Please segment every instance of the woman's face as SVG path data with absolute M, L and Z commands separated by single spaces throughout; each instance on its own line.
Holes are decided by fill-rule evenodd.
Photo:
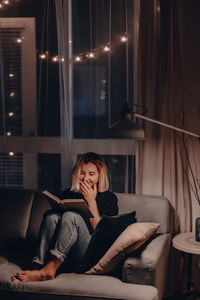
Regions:
M 90 162 L 86 164 L 84 164 L 81 166 L 80 175 L 80 181 L 86 182 L 92 187 L 96 184 L 98 183 L 99 177 L 99 173 L 97 168 L 96 165 Z

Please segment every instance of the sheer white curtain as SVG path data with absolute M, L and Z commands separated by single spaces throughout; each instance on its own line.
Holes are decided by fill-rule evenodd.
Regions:
M 59 86 L 60 108 L 60 120 L 61 132 L 62 162 L 61 160 L 62 177 L 61 175 L 62 180 L 61 184 L 62 188 L 65 188 L 67 184 L 70 185 L 71 172 L 74 162 L 73 155 L 71 151 L 72 139 L 72 130 L 73 126 L 72 119 L 72 48 L 71 25 L 71 0 L 55 0 L 56 8 L 56 20 L 57 26 L 58 46 L 59 68 Z
M 72 1 L 68 0 L 55 0 L 56 6 L 56 14 L 58 39 L 59 57 L 64 58 L 64 61 L 59 63 L 60 98 L 61 116 L 61 132 L 63 137 L 62 142 L 63 149 L 66 149 L 64 165 L 62 161 L 62 164 L 63 174 L 67 173 L 74 159 L 73 155 L 80 154 L 88 151 L 92 151 L 109 156 L 109 175 L 112 189 L 113 176 L 122 183 L 125 180 L 124 191 L 130 190 L 129 175 L 128 155 L 135 155 L 135 141 L 108 140 L 106 136 L 107 125 L 105 120 L 116 114 L 116 96 L 118 103 L 119 110 L 118 112 L 120 117 L 121 102 L 124 103 L 124 98 L 125 91 L 121 88 L 120 92 L 123 96 L 116 95 L 116 80 L 119 80 L 121 71 L 120 67 L 114 63 L 116 59 L 116 54 L 122 53 L 126 46 L 117 39 L 117 50 L 107 54 L 103 54 L 100 46 L 107 42 L 107 31 L 112 32 L 113 36 L 123 34 L 124 32 L 125 17 L 120 10 L 121 7 L 125 12 L 125 5 L 126 1 L 117 1 L 117 4 L 110 0 L 108 2 L 100 1 L 86 1 L 85 6 L 80 2 L 73 1 L 73 9 L 78 9 L 74 12 L 74 17 L 77 22 L 74 26 L 78 27 L 77 34 L 73 38 L 74 55 L 80 52 L 89 37 L 91 39 L 89 43 L 99 47 L 99 57 L 88 64 L 83 63 L 79 65 L 75 63 L 73 71 L 75 75 L 81 71 L 84 75 L 83 81 L 78 81 L 78 86 L 72 87 L 72 43 L 68 43 L 73 40 L 71 36 L 72 29 L 71 18 L 72 14 L 71 7 Z M 139 0 L 130 2 L 131 6 L 130 16 L 133 16 L 134 22 L 137 26 L 134 26 L 134 42 L 134 47 L 137 47 L 138 41 L 138 30 Z M 116 163 L 116 155 L 126 157 L 126 168 L 123 164 L 123 172 L 113 175 L 113 170 L 120 160 Z M 111 19 L 114 9 L 119 11 L 122 20 L 120 24 L 116 29 L 113 18 Z M 91 12 L 87 23 L 83 22 L 82 17 L 79 12 L 81 7 Z M 137 51 L 134 51 L 134 57 L 131 58 L 128 68 L 137 70 Z M 74 87 L 75 89 L 73 103 L 75 106 L 81 104 L 75 112 L 74 117 L 72 111 L 72 93 Z M 96 116 L 91 114 L 89 105 L 96 106 Z M 99 93 L 105 89 L 105 99 L 99 99 Z M 104 110 L 104 115 L 100 115 L 103 103 L 105 105 Z M 74 140 L 72 134 L 73 122 L 73 116 L 74 120 Z M 136 86 L 134 81 L 134 97 L 136 97 Z M 110 103 L 112 97 L 112 108 L 109 112 Z M 104 137 L 102 135 L 101 127 L 105 130 Z M 83 33 L 87 38 L 83 43 Z M 130 188 L 134 191 L 134 181 Z M 134 178 L 134 173 L 135 169 L 133 168 L 132 178 Z M 88 49 L 92 51 L 92 47 L 90 44 Z M 86 53 L 82 53 L 83 61 Z M 125 50 L 124 55 L 121 60 L 125 60 Z M 102 17 L 106 18 L 102 24 Z M 115 43 L 115 39 L 112 46 L 115 47 Z M 115 60 L 111 65 L 111 59 Z M 77 97 L 76 94 L 77 89 L 79 93 Z M 64 188 L 65 184 L 63 181 L 62 185 Z M 76 134 L 80 128 L 80 133 Z M 131 27 L 130 35 L 133 30 Z M 88 130 L 90 134 L 88 138 Z

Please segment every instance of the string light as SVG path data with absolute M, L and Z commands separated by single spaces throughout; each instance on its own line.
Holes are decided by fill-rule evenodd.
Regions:
M 4 8 L 4 5 L 7 6 L 11 3 L 10 2 L 9 0 L 3 0 L 5 1 L 1 1 L 0 5 L 0 9 Z
M 106 46 L 105 45 L 104 50 L 105 52 L 109 52 L 110 51 L 110 47 Z
M 50 58 L 52 62 L 64 62 L 64 58 L 63 57 L 61 58 L 57 55 L 55 56 L 54 56 L 51 58 Z M 39 54 L 39 59 L 43 60 L 47 60 L 49 58 L 48 51 L 45 52 L 47 53 L 43 53 Z
M 21 38 L 17 38 L 16 42 L 18 43 L 22 43 L 22 39 Z
M 62 57 L 61 59 L 58 55 L 51 58 L 52 63 L 53 62 L 64 62 L 64 58 Z M 48 51 L 45 52 L 47 53 L 43 53 L 39 54 L 39 58 L 42 60 L 44 60 L 48 59 Z
M 10 151 L 12 152 L 9 152 L 9 156 L 14 156 L 14 152 Z
M 11 136 L 12 134 L 9 130 L 6 134 L 7 136 Z
M 41 60 L 45 60 L 49 58 L 49 51 L 44 51 L 46 52 L 42 51 L 39 55 L 39 57 Z
M 110 42 L 105 46 L 103 48 L 102 46 L 97 49 L 92 49 L 84 54 L 85 53 L 81 53 L 77 55 L 74 55 L 74 57 L 73 61 L 76 63 L 80 62 L 84 59 L 82 58 L 90 59 L 94 59 L 98 57 L 100 53 L 104 52 L 110 52 L 111 50 L 111 45 L 113 50 L 114 47 L 120 44 L 118 43 L 126 43 L 128 40 L 128 36 L 126 32 L 125 32 L 122 36 L 114 41 L 112 41 L 112 46 Z M 50 56 L 48 51 L 47 50 L 44 54 L 43 52 L 39 54 L 39 59 L 43 60 L 48 59 L 54 63 L 57 62 L 64 62 L 64 58 L 57 55 L 55 56 Z M 68 42 L 71 43 L 71 41 Z
M 59 61 L 58 56 L 54 56 L 52 59 L 53 62 L 58 62 Z
M 80 56 L 76 56 L 75 59 L 76 62 L 80 62 L 81 61 L 81 57 Z
M 9 75 L 10 78 L 13 78 L 14 76 L 13 72 L 12 74 L 11 72 Z
M 122 41 L 120 42 L 126 42 L 128 40 L 126 36 L 122 36 L 120 40 Z
M 80 55 L 75 55 L 74 58 L 74 62 L 81 62 L 83 57 L 85 57 L 89 59 L 93 59 L 96 58 L 96 53 L 93 53 L 97 51 L 99 54 L 101 51 L 97 49 L 90 49 L 92 50 L 84 55 L 82 52 Z M 61 58 L 57 55 L 51 58 L 52 63 L 53 62 L 64 62 L 64 58 Z M 47 50 L 45 53 L 43 53 L 39 54 L 39 59 L 44 60 L 48 59 L 49 54 Z M 124 43 L 127 42 L 128 38 L 126 34 L 125 32 L 125 34 L 121 36 L 120 41 Z M 0 8 L 3 8 L 3 5 L 9 5 L 10 3 L 10 1 L 8 0 L 1 1 Z M 103 47 L 103 52 L 110 52 L 111 50 L 111 49 L 110 45 L 107 45 Z M 23 39 L 23 38 L 19 37 L 16 41 L 18 43 L 22 43 Z M 16 93 L 12 92 L 10 93 L 10 97 L 14 97 Z M 15 74 L 11 73 L 9 75 L 10 78 L 14 77 L 14 75 Z M 118 43 L 113 42 L 112 41 L 112 46 Z M 160 10 L 159 4 L 157 7 L 158 10 Z M 68 43 L 72 43 L 71 39 Z
M 106 98 L 106 93 L 103 89 L 100 94 L 100 100 L 105 100 Z
M 10 92 L 10 96 L 12 99 L 15 95 L 15 93 L 14 92 Z
M 9 114 L 9 118 L 10 117 L 14 116 L 14 112 L 9 112 L 8 116 Z
M 76 63 L 80 62 L 84 59 L 83 58 L 91 59 L 95 59 L 100 53 L 105 52 L 110 52 L 111 50 L 111 46 L 113 48 L 118 45 L 120 40 L 120 43 L 125 43 L 128 41 L 128 37 L 127 33 L 124 33 L 118 40 L 112 41 L 112 46 L 110 42 L 105 46 L 103 47 L 99 47 L 99 49 L 92 49 L 84 54 L 85 53 L 81 53 L 77 55 L 74 55 L 74 57 L 73 61 Z M 58 55 L 54 56 L 50 56 L 48 51 L 47 50 L 44 54 L 43 52 L 39 54 L 39 59 L 43 60 L 48 59 L 54 63 L 57 62 L 63 62 L 65 61 L 63 57 L 59 57 Z
M 47 55 L 43 53 L 39 55 L 40 59 L 45 60 L 47 57 Z
M 85 56 L 87 57 L 92 58 L 96 57 L 95 56 L 93 52 L 90 52 L 90 53 Z

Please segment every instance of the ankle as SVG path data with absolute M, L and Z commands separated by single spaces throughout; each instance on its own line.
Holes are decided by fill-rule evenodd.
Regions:
M 62 263 L 61 261 L 56 258 L 51 260 L 41 269 L 41 275 L 45 277 L 55 278 L 55 275 L 58 269 Z
M 58 258 L 54 257 L 47 263 L 46 267 L 47 265 L 48 267 L 56 272 L 59 267 L 60 267 L 62 263 Z
M 47 280 L 51 280 L 55 278 L 55 272 L 53 270 L 49 269 L 46 269 L 45 267 L 39 271 L 41 276 L 41 280 L 45 281 Z

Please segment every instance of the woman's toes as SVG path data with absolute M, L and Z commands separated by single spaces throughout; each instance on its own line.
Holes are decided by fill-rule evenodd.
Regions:
M 18 277 L 20 281 L 24 281 L 24 275 L 20 274 L 22 275 L 18 275 Z
M 12 282 L 19 282 L 20 281 L 17 275 L 16 274 L 12 276 L 11 279 Z

